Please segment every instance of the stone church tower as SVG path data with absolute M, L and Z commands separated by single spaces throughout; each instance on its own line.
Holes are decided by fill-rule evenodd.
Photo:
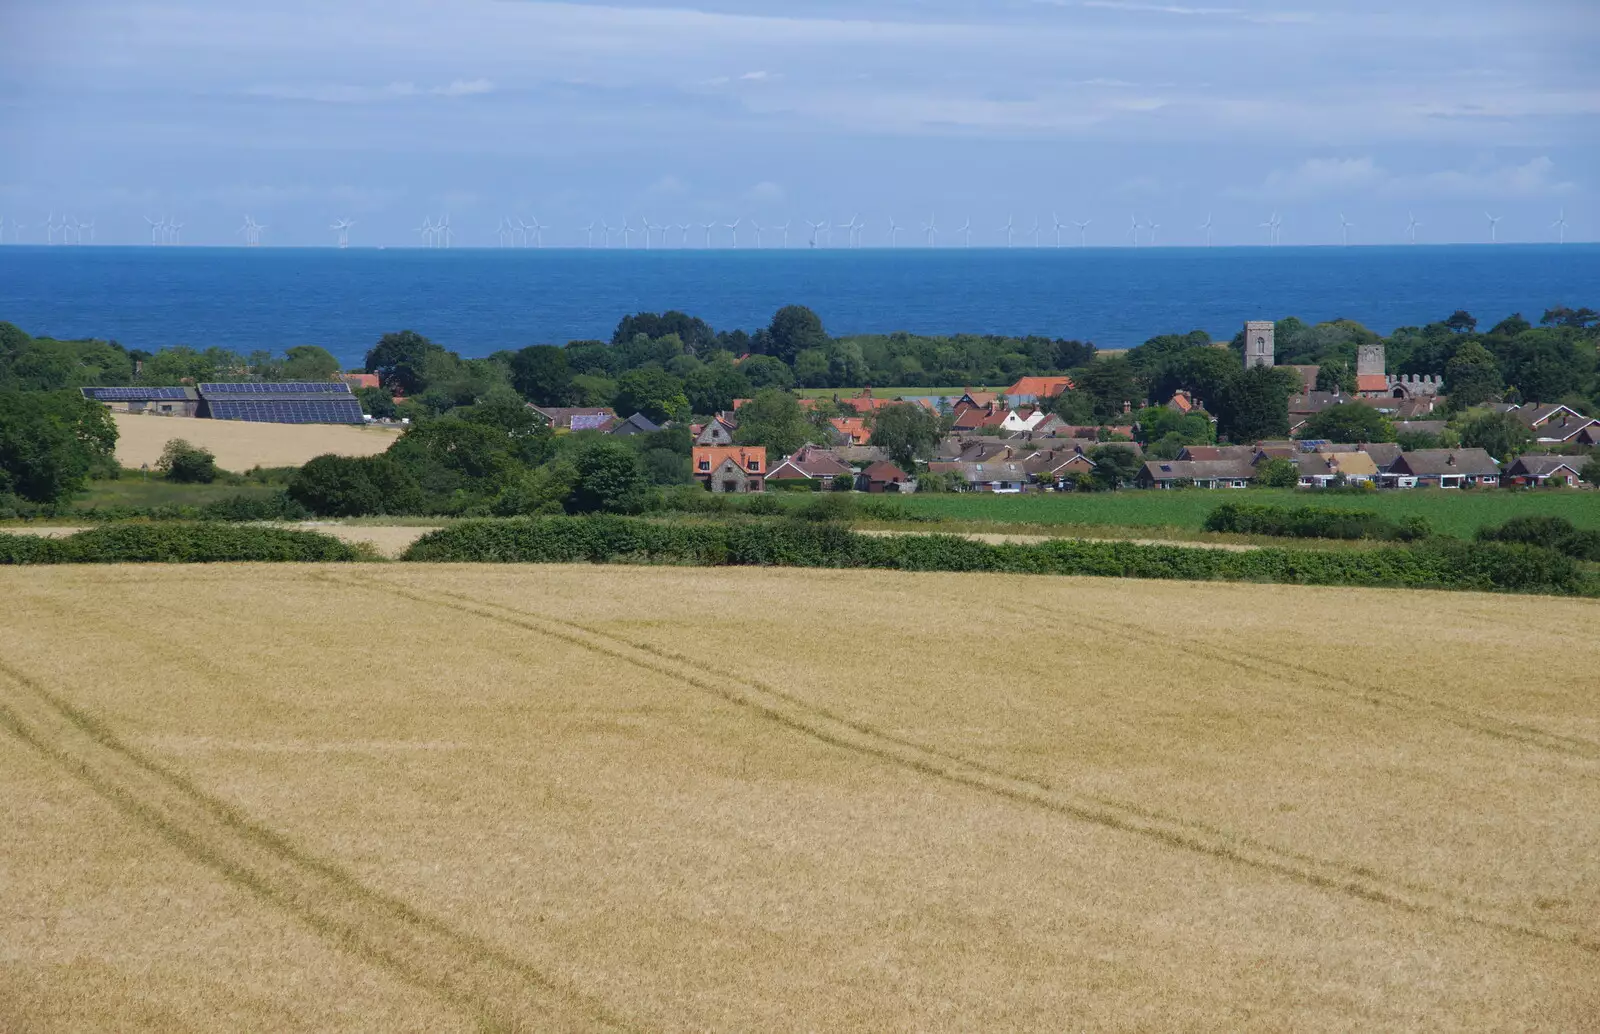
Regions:
M 1356 373 L 1358 377 L 1365 376 L 1384 376 L 1386 364 L 1385 346 L 1381 343 L 1358 346 Z
M 1275 365 L 1275 324 L 1271 321 L 1246 321 L 1244 329 L 1244 365 L 1246 369 L 1256 366 L 1264 366 L 1271 367 Z

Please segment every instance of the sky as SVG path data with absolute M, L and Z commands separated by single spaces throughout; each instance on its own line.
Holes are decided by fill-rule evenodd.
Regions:
M 544 246 L 585 246 L 590 223 L 674 225 L 650 240 L 701 247 L 710 221 L 715 245 L 755 245 L 753 225 L 766 227 L 761 243 L 807 245 L 811 222 L 862 222 L 861 245 L 887 246 L 894 219 L 900 246 L 922 245 L 931 218 L 939 245 L 1003 246 L 1010 221 L 1015 245 L 1060 240 L 1102 246 L 1131 244 L 1130 222 L 1140 222 L 1139 242 L 1176 245 L 1219 244 L 1266 244 L 1274 213 L 1282 244 L 1402 244 L 1414 219 L 1420 243 L 1487 242 L 1493 214 L 1499 241 L 1555 242 L 1564 211 L 1567 241 L 1600 241 L 1600 5 L 1587 0 L 823 0 L 686 0 L 678 6 L 461 0 L 2 0 L 0 33 L 0 243 L 43 243 L 50 216 L 93 223 L 96 244 L 149 242 L 148 218 L 181 222 L 183 244 L 239 244 L 246 215 L 263 225 L 263 245 L 332 246 L 335 219 L 353 219 L 351 245 L 418 246 L 422 220 L 449 217 L 455 246 L 495 246 L 501 219 L 541 222 Z M 835 228 L 818 243 L 842 247 L 851 233 Z

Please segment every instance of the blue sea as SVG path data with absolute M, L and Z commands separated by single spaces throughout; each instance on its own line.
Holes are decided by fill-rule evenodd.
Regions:
M 1202 329 L 1224 339 L 1247 319 L 1298 316 L 1308 321 L 1350 317 L 1382 333 L 1467 310 L 1489 324 L 1517 310 L 1534 320 L 1551 305 L 1600 307 L 1600 245 L 1085 249 L 561 250 L 286 249 L 0 246 L 0 317 L 38 336 L 109 338 L 147 351 L 174 344 L 223 347 L 241 352 L 317 343 L 353 366 L 384 332 L 411 328 L 465 355 L 586 338 L 608 339 L 621 316 L 677 308 L 701 317 L 717 329 L 756 329 L 783 305 L 799 302 L 819 312 L 829 333 L 877 332 L 1038 334 L 1091 341 L 1103 348 L 1131 347 L 1157 334 Z

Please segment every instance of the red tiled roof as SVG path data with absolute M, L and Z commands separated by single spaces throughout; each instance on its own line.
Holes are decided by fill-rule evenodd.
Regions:
M 1027 395 L 1045 398 L 1057 396 L 1068 390 L 1073 390 L 1075 386 L 1071 379 L 1065 376 L 1026 376 L 1020 378 L 1005 391 L 1006 396 Z
M 761 446 L 695 446 L 692 451 L 693 466 L 696 473 L 706 473 L 701 467 L 702 462 L 709 462 L 709 471 L 714 471 L 730 458 L 743 469 L 752 471 L 751 462 L 757 463 L 752 472 L 764 472 L 766 468 L 766 449 Z
M 1387 376 L 1380 374 L 1368 374 L 1364 375 L 1358 375 L 1356 389 L 1362 392 L 1386 392 L 1388 388 Z
M 866 467 L 863 471 L 863 475 L 870 481 L 895 482 L 902 482 L 908 480 L 908 475 L 902 470 L 888 461 L 877 461 Z
M 863 445 L 868 443 L 871 434 L 866 426 L 864 417 L 840 417 L 830 419 L 829 423 L 840 433 L 849 437 L 851 445 Z

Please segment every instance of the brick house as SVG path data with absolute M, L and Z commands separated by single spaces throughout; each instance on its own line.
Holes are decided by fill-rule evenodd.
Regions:
M 1407 488 L 1424 487 L 1457 488 L 1468 486 L 1498 486 L 1500 475 L 1499 464 L 1481 448 L 1415 450 L 1401 454 L 1381 477 L 1383 487 Z
M 858 487 L 864 487 L 867 492 L 875 494 L 884 493 L 897 493 L 907 491 L 910 478 L 902 469 L 887 461 L 878 461 L 865 468 L 858 479 Z
M 767 471 L 765 447 L 757 446 L 695 446 L 692 451 L 693 476 L 714 493 L 743 493 L 764 491 Z
M 830 484 L 841 478 L 854 481 L 854 470 L 832 452 L 814 445 L 806 445 L 772 467 L 766 474 L 767 481 L 825 483 Z
M 1583 462 L 1582 458 L 1558 455 L 1526 454 L 1519 457 L 1507 466 L 1503 472 L 1504 479 L 1510 484 L 1520 486 L 1563 484 L 1575 488 L 1581 480 L 1580 468 Z

